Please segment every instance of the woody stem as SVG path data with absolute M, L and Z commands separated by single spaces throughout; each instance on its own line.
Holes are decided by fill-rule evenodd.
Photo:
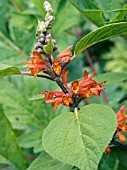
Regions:
M 53 81 L 54 81 L 54 79 L 48 76 L 37 74 L 37 77 L 45 78 L 50 80 Z M 20 72 L 21 75 L 24 75 L 33 76 L 30 72 Z
M 68 92 L 66 88 L 65 88 L 63 84 L 60 80 L 58 76 L 57 78 L 55 78 L 56 83 L 57 83 L 64 93 L 67 94 Z
M 127 146 L 126 146 L 121 143 L 117 141 L 114 141 L 111 143 L 122 148 L 127 151 Z

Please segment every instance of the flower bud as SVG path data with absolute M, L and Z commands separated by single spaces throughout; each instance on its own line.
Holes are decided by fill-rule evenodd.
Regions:
M 45 36 L 42 32 L 39 36 L 40 38 L 44 38 Z
M 44 8 L 46 12 L 51 12 L 49 13 L 53 12 L 53 10 L 50 3 L 47 1 L 45 1 L 44 4 Z
M 53 51 L 55 51 L 59 48 L 58 47 L 56 44 L 53 49 Z
M 35 45 L 35 49 L 42 48 L 43 50 L 43 44 L 39 42 Z
M 44 42 L 44 38 L 41 38 L 37 41 L 43 44 Z
M 44 54 L 44 52 L 42 48 L 37 48 L 37 50 L 36 51 L 40 54 Z

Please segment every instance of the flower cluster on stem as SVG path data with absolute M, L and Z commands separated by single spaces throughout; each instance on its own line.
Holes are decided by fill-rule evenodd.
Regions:
M 37 73 L 43 72 L 49 76 L 42 76 L 46 78 L 47 78 L 56 82 L 61 89 L 63 91 L 55 91 L 57 90 L 52 91 L 48 90 L 44 92 L 40 92 L 40 94 L 44 95 L 45 101 L 45 102 L 50 103 L 53 107 L 55 111 L 60 103 L 68 107 L 70 106 L 73 110 L 78 107 L 79 103 L 85 98 L 89 98 L 93 95 L 98 96 L 100 96 L 101 91 L 104 89 L 101 85 L 105 83 L 106 82 L 97 82 L 93 79 L 94 73 L 93 73 L 89 75 L 87 71 L 85 69 L 84 73 L 84 77 L 80 80 L 75 80 L 72 82 L 70 87 L 68 86 L 67 81 L 67 76 L 69 72 L 70 71 L 66 70 L 66 66 L 72 61 L 73 55 L 71 51 L 73 47 L 72 45 L 68 47 L 68 48 L 61 52 L 55 57 L 53 56 L 53 52 L 57 50 L 56 42 L 55 40 L 51 38 L 51 34 L 49 31 L 52 27 L 52 23 L 54 19 L 53 15 L 53 11 L 51 6 L 49 2 L 45 0 L 44 5 L 44 7 L 47 14 L 46 13 L 45 21 L 40 22 L 39 20 L 38 25 L 38 26 L 36 34 L 37 43 L 34 50 L 30 56 L 32 61 L 28 62 L 24 62 L 23 64 L 27 65 L 27 69 L 29 70 L 31 75 L 32 75 L 36 78 L 41 76 L 41 75 Z
M 116 130 L 112 139 L 109 145 L 105 150 L 105 153 L 108 154 L 110 153 L 110 145 L 114 144 L 120 146 L 124 148 L 124 145 L 122 143 L 126 142 L 126 140 L 127 140 L 125 136 L 125 132 L 127 131 L 127 118 L 126 111 L 127 113 L 127 108 L 125 108 L 124 104 L 123 107 L 122 105 L 117 113 L 116 111 L 117 121 L 117 125 Z M 116 140 L 119 139 L 121 143 L 120 143 Z

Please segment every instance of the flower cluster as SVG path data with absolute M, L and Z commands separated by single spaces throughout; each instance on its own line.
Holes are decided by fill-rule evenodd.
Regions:
M 127 140 L 126 139 L 123 133 L 127 131 L 127 123 L 126 125 L 127 121 L 127 117 L 126 112 L 127 112 L 127 108 L 124 108 L 124 104 L 123 106 L 121 106 L 119 110 L 116 114 L 117 118 L 117 124 L 116 131 L 114 135 L 113 139 L 111 139 L 114 140 L 117 136 L 122 143 L 123 143 Z M 110 152 L 110 146 L 107 146 L 107 147 L 104 152 L 105 154 L 109 154 Z M 112 142 L 111 140 L 111 144 L 112 144 Z
M 93 78 L 94 74 L 92 74 L 88 75 L 88 73 L 85 69 L 84 73 L 84 77 L 79 81 L 80 80 L 76 80 L 72 82 L 70 87 L 68 87 L 67 80 L 67 75 L 69 71 L 65 69 L 65 67 L 71 60 L 72 54 L 70 50 L 72 49 L 72 46 L 69 46 L 68 48 L 57 55 L 56 59 L 53 59 L 53 55 L 52 57 L 50 57 L 51 62 L 49 62 L 49 56 L 44 56 L 46 55 L 41 56 L 35 49 L 31 55 L 31 62 L 25 62 L 22 64 L 27 64 L 27 68 L 35 78 L 37 77 L 39 72 L 43 72 L 42 71 L 50 76 L 54 82 L 57 78 L 59 81 L 59 83 L 57 80 L 58 86 L 60 82 L 62 83 L 62 87 L 63 92 L 55 91 L 48 91 L 40 93 L 45 95 L 45 100 L 47 103 L 51 103 L 54 109 L 55 111 L 60 103 L 66 106 L 70 106 L 73 105 L 74 101 L 76 101 L 76 107 L 79 103 L 79 102 L 85 98 L 90 98 L 91 96 L 92 95 L 99 96 L 101 92 L 104 88 L 100 86 L 106 82 L 97 82 L 91 78 Z M 60 76 L 62 80 L 62 82 L 60 80 Z
M 126 140 L 126 139 L 123 133 L 121 132 L 126 132 L 127 131 L 127 127 L 126 123 L 127 121 L 127 117 L 126 113 L 127 111 L 127 107 L 125 110 L 124 106 L 121 106 L 120 110 L 116 113 L 117 117 L 117 132 L 118 130 L 117 135 L 118 136 L 121 142 L 125 142 Z
M 55 91 L 47 91 L 45 92 L 40 92 L 40 94 L 45 94 L 45 100 L 47 103 L 51 103 L 54 109 L 55 110 L 56 110 L 59 104 L 63 104 L 68 107 L 73 101 L 72 102 L 72 98 L 70 94 L 69 93 L 65 94 L 63 92 Z
M 54 108 L 54 110 L 56 110 L 58 105 L 60 104 L 64 104 L 64 105 L 68 106 L 72 105 L 75 99 L 78 99 L 77 104 L 78 106 L 79 102 L 85 98 L 90 98 L 91 96 L 92 95 L 99 96 L 101 91 L 105 88 L 101 87 L 101 84 L 105 83 L 103 82 L 99 82 L 99 83 L 93 80 L 92 78 L 94 74 L 88 75 L 87 71 L 85 69 L 84 74 L 84 79 L 83 77 L 80 81 L 76 80 L 72 82 L 71 87 L 68 87 L 67 82 L 67 78 L 68 70 L 64 70 L 62 74 L 62 78 L 64 86 L 65 87 L 67 88 L 68 92 L 69 93 L 64 94 L 63 92 L 55 91 L 49 91 L 39 93 L 45 95 L 45 100 L 47 103 L 51 103 Z M 75 84 L 75 82 L 79 82 Z
M 88 73 L 85 69 L 84 74 L 84 78 L 81 80 L 80 81 L 76 80 L 73 83 L 72 81 L 71 89 L 73 94 L 77 94 L 81 97 L 85 97 L 90 98 L 92 94 L 93 95 L 99 96 L 101 91 L 105 88 L 101 87 L 101 84 L 103 84 L 106 82 L 99 82 L 99 83 L 93 80 L 92 78 L 94 75 L 94 73 L 89 75 L 88 77 Z
M 30 56 L 31 58 L 31 62 L 23 62 L 23 64 L 26 64 L 28 69 L 29 71 L 30 69 L 31 74 L 35 76 L 33 77 L 37 77 L 37 73 L 42 72 L 42 71 L 48 74 L 54 78 L 54 74 L 52 73 L 58 74 L 56 75 L 60 75 L 63 71 L 64 74 L 63 68 L 64 70 L 65 65 L 69 63 L 70 61 L 71 56 L 72 58 L 72 54 L 70 50 L 72 49 L 72 46 L 69 47 L 65 50 L 63 51 L 59 54 L 58 54 L 56 59 L 53 59 L 53 57 L 47 56 L 45 55 L 41 56 L 41 54 L 37 51 L 36 50 L 34 51 L 33 52 Z M 51 63 L 49 63 L 49 58 L 51 61 Z
M 23 62 L 23 64 L 27 64 L 28 71 L 29 70 L 30 70 L 32 75 L 36 78 L 37 77 L 37 73 L 45 70 L 46 62 L 45 60 L 41 58 L 40 54 L 36 51 L 32 51 L 34 52 L 30 55 L 31 59 L 31 62 Z

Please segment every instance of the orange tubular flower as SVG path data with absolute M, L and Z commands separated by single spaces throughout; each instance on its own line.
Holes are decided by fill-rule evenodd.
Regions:
M 116 113 L 117 117 L 117 130 L 120 131 L 126 132 L 127 131 L 127 127 L 126 123 L 127 121 L 127 117 L 126 113 L 127 111 L 127 107 L 125 110 L 124 106 L 121 106 L 119 111 Z M 119 138 L 122 143 L 126 141 L 126 139 L 124 135 L 120 132 L 117 133 L 117 134 Z
M 62 96 L 65 94 L 63 92 L 53 91 L 45 91 L 47 92 L 42 92 L 38 94 L 45 94 L 45 102 L 50 103 L 51 103 L 55 111 L 57 109 L 58 105 L 63 103 L 62 100 Z
M 58 75 L 60 74 L 62 68 L 61 68 L 59 60 L 54 60 L 53 64 L 53 68 L 54 72 Z
M 127 120 L 127 114 L 126 116 L 127 108 L 125 109 L 124 110 L 124 106 L 121 106 L 119 111 L 116 113 L 117 117 L 117 130 L 121 130 L 125 132 L 126 130 L 127 132 L 127 125 L 125 124 Z
M 80 88 L 79 86 L 79 82 L 80 81 L 76 80 L 72 82 L 71 90 L 76 94 L 77 94 Z
M 120 132 L 116 133 L 118 134 L 119 139 L 123 144 L 126 140 L 126 139 L 124 135 Z
M 70 50 L 72 49 L 72 46 L 69 46 L 66 50 L 62 51 L 57 57 L 56 60 L 53 61 L 53 68 L 54 72 L 58 75 L 62 72 L 61 71 L 70 60 L 70 59 L 72 56 L 72 54 Z
M 69 72 L 70 71 L 65 69 L 62 71 L 62 75 L 61 75 L 63 83 L 64 84 L 66 88 L 68 88 L 67 81 L 67 76 Z
M 28 70 L 30 70 L 32 75 L 34 75 L 35 79 L 37 77 L 37 73 L 45 70 L 45 65 L 46 61 L 45 60 L 41 58 L 40 54 L 36 51 L 33 51 L 33 52 L 30 57 L 32 58 L 31 62 L 23 62 L 23 64 L 27 64 L 28 66 L 27 65 Z
M 72 93 L 77 94 L 81 97 L 85 97 L 84 96 L 88 98 L 92 97 L 90 96 L 93 95 L 99 96 L 101 92 L 104 88 L 101 87 L 101 84 L 103 84 L 106 82 L 97 82 L 93 80 L 92 79 L 93 75 L 94 77 L 94 73 L 90 75 L 88 75 L 88 73 L 85 69 L 84 74 L 84 78 L 80 80 L 81 81 L 75 80 L 76 81 L 72 82 L 72 86 L 71 87 Z
M 59 104 L 63 104 L 67 106 L 68 107 L 71 102 L 72 104 L 72 99 L 70 95 L 71 94 L 64 94 L 63 92 L 55 91 L 48 91 L 44 92 L 40 92 L 39 94 L 45 94 L 45 100 L 47 103 L 51 103 L 54 109 L 55 110 L 56 110 Z
M 69 93 L 64 95 L 63 94 L 62 102 L 63 100 L 63 104 L 64 104 L 68 107 L 70 103 L 72 103 L 73 102 L 71 97 Z
M 72 57 L 72 54 L 70 50 L 71 50 L 73 46 L 69 46 L 68 48 L 63 51 L 59 54 L 58 53 L 57 59 L 61 59 L 62 62 L 67 63 L 69 62 L 71 57 Z

